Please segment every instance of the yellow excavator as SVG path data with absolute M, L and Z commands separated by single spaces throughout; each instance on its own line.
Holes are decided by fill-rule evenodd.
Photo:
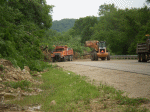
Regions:
M 94 61 L 94 60 L 97 61 L 99 57 L 100 58 L 102 59 L 100 60 L 105 60 L 107 57 L 107 60 L 110 60 L 110 54 L 111 53 L 107 52 L 106 46 L 106 42 L 104 41 L 100 41 L 100 42 L 96 40 L 90 40 L 92 41 L 87 41 L 85 42 L 85 46 L 88 47 L 94 48 L 94 49 L 91 53 L 91 60 Z

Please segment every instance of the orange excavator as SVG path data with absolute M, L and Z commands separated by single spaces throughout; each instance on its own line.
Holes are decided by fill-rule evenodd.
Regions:
M 98 58 L 101 58 L 101 60 L 105 60 L 107 57 L 107 60 L 110 60 L 110 54 L 111 53 L 107 52 L 106 47 L 106 42 L 104 41 L 100 41 L 100 42 L 96 40 L 91 40 L 93 41 L 87 41 L 85 42 L 85 46 L 88 47 L 94 48 L 94 49 L 91 53 L 91 59 L 92 61 L 96 60 L 97 62 Z

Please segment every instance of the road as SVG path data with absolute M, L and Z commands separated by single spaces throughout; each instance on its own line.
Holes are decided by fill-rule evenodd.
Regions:
M 88 81 L 93 84 L 98 85 L 101 83 L 104 84 L 112 86 L 118 90 L 126 91 L 124 95 L 128 95 L 129 97 L 134 98 L 141 97 L 150 99 L 150 63 L 140 63 L 136 61 L 138 60 L 119 60 L 101 61 L 102 60 L 96 61 L 92 61 L 89 59 L 82 59 L 80 60 L 76 60 L 68 62 L 60 62 L 54 63 L 65 70 L 74 72 L 79 75 L 88 77 Z
M 96 67 L 110 69 L 114 70 L 118 70 L 134 73 L 138 73 L 146 75 L 150 75 L 150 62 L 144 63 L 146 62 L 141 63 L 143 62 L 138 63 L 140 62 L 137 62 L 137 60 L 118 60 L 104 61 L 98 60 L 100 61 L 94 61 L 86 60 L 88 61 L 76 62 L 78 61 L 74 62 L 69 62 L 72 63 L 82 65 L 84 65 Z

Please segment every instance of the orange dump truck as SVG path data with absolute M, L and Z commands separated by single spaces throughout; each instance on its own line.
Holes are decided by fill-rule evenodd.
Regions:
M 94 48 L 94 49 L 91 53 L 91 59 L 92 61 L 96 60 L 97 62 L 98 58 L 101 58 L 101 60 L 105 60 L 107 57 L 107 60 L 110 60 L 110 54 L 111 53 L 107 52 L 106 47 L 106 42 L 104 41 L 100 41 L 100 42 L 96 40 L 90 40 L 92 41 L 87 41 L 85 42 L 85 46 L 88 47 Z
M 68 46 L 56 46 L 51 55 L 52 60 L 53 62 L 58 61 L 67 61 L 65 60 L 72 61 L 73 59 L 73 49 L 71 48 L 66 47 Z

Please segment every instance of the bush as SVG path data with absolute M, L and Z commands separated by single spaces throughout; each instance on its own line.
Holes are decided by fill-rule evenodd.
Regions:
M 42 70 L 53 66 L 49 64 L 49 63 L 38 60 L 30 60 L 30 62 L 29 60 L 27 64 L 31 70 L 36 71 L 42 71 Z

